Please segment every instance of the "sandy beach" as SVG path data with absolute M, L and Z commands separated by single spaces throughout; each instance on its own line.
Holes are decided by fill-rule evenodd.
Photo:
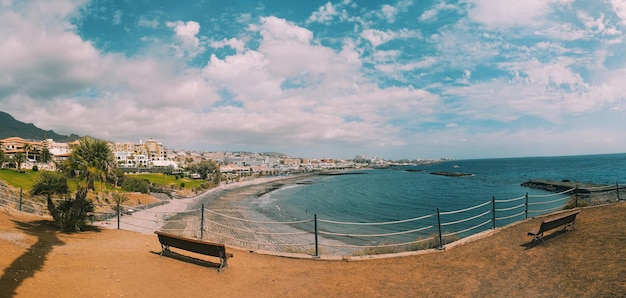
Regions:
M 311 174 L 262 178 L 222 185 L 190 198 L 168 200 L 162 205 L 124 215 L 120 219 L 120 229 L 138 232 L 145 234 L 152 234 L 156 229 L 195 238 L 200 238 L 200 217 L 202 205 L 208 210 L 216 213 L 205 212 L 205 222 L 203 239 L 216 242 L 225 243 L 231 246 L 244 249 L 270 252 L 298 252 L 310 254 L 314 254 L 314 238 L 311 234 L 303 232 L 292 226 L 281 224 L 267 224 L 275 221 L 251 209 L 245 205 L 244 200 L 276 189 L 276 184 L 288 184 L 307 179 Z M 104 221 L 94 222 L 95 226 L 117 229 L 117 217 Z M 325 253 L 338 255 L 349 254 L 351 250 L 326 248 Z M 339 245 L 343 243 L 319 237 L 320 243 Z M 249 233 L 241 231 L 256 231 L 259 233 Z M 271 235 L 276 232 L 280 235 Z M 244 219 L 242 221 L 233 218 Z
M 171 216 L 200 206 L 200 201 L 205 200 L 209 198 L 213 200 L 217 199 L 227 190 L 237 189 L 286 179 L 294 179 L 294 177 L 273 177 L 271 178 L 260 178 L 227 184 L 221 184 L 220 186 L 213 188 L 193 197 L 172 199 L 166 200 L 166 204 L 143 210 L 138 210 L 132 213 L 133 216 L 127 216 L 120 225 L 120 229 L 129 230 L 148 234 L 152 234 L 155 229 L 159 229 L 168 222 L 160 219 L 155 220 L 154 215 L 158 214 Z M 101 226 L 107 228 L 117 228 L 117 218 L 112 218 L 105 221 L 95 222 L 94 225 Z

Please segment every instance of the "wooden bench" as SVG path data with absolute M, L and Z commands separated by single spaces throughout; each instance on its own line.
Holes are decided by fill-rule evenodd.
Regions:
M 541 224 L 538 230 L 528 232 L 528 236 L 533 236 L 533 243 L 538 240 L 541 240 L 544 244 L 543 236 L 544 232 L 548 231 L 561 226 L 564 226 L 563 231 L 569 227 L 575 229 L 574 225 L 577 214 L 581 211 L 577 210 L 577 211 L 561 215 L 544 220 Z
M 218 258 L 220 259 L 220 265 L 218 269 L 218 273 L 222 268 L 227 266 L 227 259 L 233 257 L 233 254 L 227 253 L 224 244 L 214 243 L 202 240 L 189 238 L 157 231 L 154 231 L 157 235 L 162 248 L 160 255 L 162 256 L 166 253 L 171 253 L 170 247 L 173 247 L 188 251 Z

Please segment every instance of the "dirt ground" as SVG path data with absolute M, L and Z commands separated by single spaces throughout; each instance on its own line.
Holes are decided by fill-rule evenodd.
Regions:
M 526 233 L 539 227 L 541 218 L 533 219 L 502 229 L 487 237 L 439 252 L 391 258 L 355 261 L 336 261 L 288 258 L 259 254 L 228 248 L 234 255 L 227 268 L 218 273 L 214 259 L 178 250 L 171 250 L 197 260 L 159 256 L 160 246 L 156 236 L 120 230 L 93 229 L 79 233 L 67 234 L 58 232 L 49 219 L 21 213 L 0 206 L 0 297 L 308 297 L 613 297 L 626 296 L 626 203 L 582 209 L 577 219 L 576 230 L 548 233 L 545 243 L 532 245 Z

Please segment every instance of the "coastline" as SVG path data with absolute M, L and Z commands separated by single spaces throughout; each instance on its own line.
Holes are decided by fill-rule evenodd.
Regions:
M 132 216 L 122 215 L 120 222 L 120 229 L 133 231 L 145 234 L 151 234 L 156 230 L 162 229 L 168 222 L 161 217 L 156 215 L 160 215 L 174 218 L 178 214 L 197 209 L 201 207 L 201 201 L 217 201 L 223 194 L 239 189 L 246 188 L 257 185 L 292 178 L 295 176 L 277 176 L 279 177 L 261 178 L 227 184 L 223 184 L 192 197 L 186 198 L 165 200 L 166 204 L 146 209 L 133 212 Z M 117 229 L 117 218 L 114 217 L 109 219 L 92 223 L 96 226 L 113 229 Z
M 200 238 L 200 215 L 203 204 L 205 209 L 205 223 L 203 235 L 203 239 L 223 243 L 230 246 L 252 251 L 258 250 L 272 252 L 290 252 L 314 254 L 314 234 L 299 229 L 293 225 L 279 222 L 256 211 L 247 204 L 245 200 L 268 194 L 285 185 L 299 184 L 320 173 L 307 173 L 298 175 L 261 178 L 221 185 L 193 197 L 167 200 L 168 203 L 148 209 L 136 211 L 130 215 L 123 215 L 120 220 L 120 229 L 133 231 L 145 234 L 152 234 L 157 230 L 171 231 L 189 237 Z M 344 255 L 352 253 L 352 249 L 327 246 L 319 249 L 323 254 Z M 117 218 L 112 218 L 104 221 L 94 222 L 94 226 L 117 229 Z M 320 246 L 327 245 L 341 246 L 346 244 L 340 241 L 318 237 Z
M 252 251 L 258 250 L 273 252 L 291 252 L 311 254 L 315 254 L 314 247 L 315 241 L 314 234 L 300 229 L 295 225 L 278 221 L 255 210 L 249 205 L 249 199 L 253 200 L 288 185 L 301 184 L 319 173 L 309 173 L 292 176 L 271 178 L 226 188 L 211 193 L 194 202 L 193 210 L 201 208 L 204 203 L 205 210 L 210 210 L 204 214 L 206 223 L 204 237 L 205 239 Z M 343 255 L 352 253 L 351 249 L 326 246 L 320 249 L 324 254 Z M 198 236 L 192 231 L 199 231 L 198 221 L 187 217 L 187 224 L 184 229 L 190 233 L 186 236 Z M 318 237 L 320 247 L 327 245 L 347 245 L 340 241 Z M 313 229 L 312 222 L 304 224 L 311 226 L 308 231 Z

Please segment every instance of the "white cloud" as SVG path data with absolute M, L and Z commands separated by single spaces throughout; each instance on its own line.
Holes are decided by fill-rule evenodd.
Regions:
M 571 65 L 576 61 L 566 58 L 559 58 L 553 63 L 542 63 L 535 59 L 527 61 L 501 63 L 500 67 L 510 72 L 515 74 L 514 80 L 525 83 L 531 83 L 549 87 L 564 88 L 573 91 L 586 91 L 590 86 L 582 80 L 579 74 L 571 70 Z
M 619 141 L 609 136 L 620 135 L 619 128 L 613 127 L 601 127 L 597 126 L 563 131 L 555 128 L 528 128 L 521 130 L 504 130 L 493 132 L 474 131 L 470 128 L 461 125 L 448 127 L 443 131 L 434 131 L 416 134 L 413 139 L 417 140 L 413 148 L 429 148 L 442 156 L 455 156 L 458 151 L 454 148 L 463 147 L 464 158 L 483 158 L 486 150 L 490 150 L 492 157 L 544 156 L 580 155 L 588 152 L 605 153 L 614 153 L 615 148 L 619 148 Z M 489 149 L 485 148 L 484 144 L 489 144 Z
M 596 19 L 583 12 L 579 12 L 578 15 L 579 19 L 581 19 L 587 29 L 594 34 L 605 36 L 619 35 L 622 33 L 618 29 L 608 23 L 608 19 L 607 21 L 604 14 L 600 14 L 600 16 Z
M 330 37 L 324 31 L 314 32 L 289 20 L 271 16 L 256 18 L 256 14 L 238 14 L 233 24 L 241 29 L 212 40 L 204 36 L 198 21 L 178 21 L 159 26 L 158 18 L 137 17 L 134 24 L 150 34 L 156 48 L 172 36 L 179 58 L 158 49 L 140 49 L 131 56 L 96 48 L 103 40 L 89 41 L 79 36 L 72 20 L 84 9 L 79 2 L 54 0 L 4 6 L 0 12 L 0 108 L 22 120 L 61 133 L 78 133 L 120 141 L 155 138 L 172 147 L 208 150 L 248 150 L 265 149 L 301 153 L 336 155 L 346 152 L 414 152 L 416 147 L 434 157 L 451 156 L 461 157 L 457 148 L 466 148 L 462 156 L 499 154 L 517 156 L 530 152 L 565 154 L 555 144 L 572 151 L 601 150 L 601 146 L 619 149 L 618 140 L 599 137 L 605 128 L 618 136 L 622 118 L 601 117 L 610 113 L 618 115 L 626 109 L 626 88 L 621 27 L 609 11 L 581 13 L 559 1 L 498 2 L 472 1 L 467 16 L 458 12 L 458 17 L 425 40 L 416 26 L 393 26 L 380 20 L 384 9 L 397 23 L 410 1 L 377 6 L 368 14 L 349 16 L 354 10 L 364 11 L 362 3 L 349 1 L 321 6 L 314 19 L 349 21 L 347 33 Z M 441 1 L 429 7 L 420 20 L 428 22 L 459 8 Z M 568 24 L 553 15 L 564 11 L 578 19 Z M 203 55 L 208 44 L 212 50 L 227 47 L 235 50 Z M 590 124 L 596 116 L 607 119 L 600 124 Z M 485 127 L 483 122 L 498 123 L 503 127 Z M 411 50 L 394 45 L 402 39 Z M 579 145 L 585 137 L 598 142 Z M 133 15 L 123 11 L 121 22 Z M 421 78 L 408 82 L 407 75 Z M 191 65 L 204 60 L 204 66 Z
M 342 49 L 340 53 L 341 58 L 343 59 L 349 64 L 360 66 L 362 62 L 361 61 L 361 53 L 360 49 L 357 48 L 355 42 L 351 39 L 345 39 L 343 45 Z
M 540 28 L 545 25 L 547 21 L 545 17 L 553 12 L 551 5 L 564 4 L 571 1 L 557 0 L 528 0 L 524 1 L 512 0 L 500 0 L 496 1 L 486 0 L 469 0 L 468 16 L 472 21 L 480 23 L 491 29 L 503 29 L 511 27 L 520 27 Z
M 536 35 L 540 35 L 559 40 L 572 41 L 574 40 L 587 39 L 591 36 L 589 31 L 580 29 L 569 23 L 563 23 L 561 24 L 555 24 L 552 26 L 548 26 L 544 28 L 538 29 L 535 31 Z
M 369 41 L 374 47 L 378 47 L 378 46 L 387 42 L 395 38 L 395 34 L 391 31 L 390 30 L 386 31 L 384 31 L 373 29 L 366 29 L 361 33 L 361 37 L 362 37 Z
M 397 63 L 399 62 L 392 63 L 380 64 L 376 65 L 376 69 L 377 69 L 383 72 L 391 75 L 396 74 L 400 72 L 411 72 L 420 69 L 426 69 L 431 67 L 435 65 L 439 62 L 437 58 L 433 57 L 426 57 L 419 61 L 404 63 Z
M 334 17 L 338 15 L 338 13 L 335 9 L 332 3 L 328 2 L 326 4 L 320 7 L 319 7 L 318 11 L 311 13 L 313 14 L 309 17 L 308 22 L 329 23 Z
M 439 60 L 456 70 L 461 70 L 470 69 L 478 65 L 488 65 L 493 58 L 503 55 L 502 50 L 510 46 L 499 37 L 483 36 L 474 33 L 474 31 L 470 30 L 464 20 L 460 22 L 442 31 L 438 34 L 431 35 L 429 41 L 436 45 Z
M 610 1 L 612 8 L 615 13 L 621 20 L 622 25 L 626 25 L 626 1 L 622 0 L 610 0 Z
M 541 64 L 536 61 L 527 61 L 529 62 L 504 66 L 517 73 L 512 80 L 494 80 L 461 87 L 450 87 L 444 93 L 458 99 L 455 103 L 453 111 L 457 114 L 466 116 L 470 119 L 486 119 L 504 122 L 512 122 L 526 116 L 534 116 L 559 125 L 574 115 L 587 114 L 602 108 L 609 103 L 609 94 L 605 88 L 600 86 L 591 86 L 561 63 Z
M 431 8 L 422 13 L 418 19 L 423 22 L 431 22 L 437 20 L 438 16 L 441 11 L 448 10 L 459 11 L 461 10 L 458 6 L 450 4 L 445 3 L 445 1 L 443 1 L 438 3 Z
M 294 24 L 283 19 L 272 16 L 261 18 L 261 27 L 258 28 L 265 41 L 272 40 L 288 40 L 306 44 L 310 43 L 313 36 L 313 33 L 307 29 L 297 26 Z
M 177 55 L 180 57 L 187 56 L 192 58 L 203 52 L 204 48 L 201 44 L 199 39 L 197 36 L 200 30 L 200 26 L 198 22 L 192 21 L 182 22 L 184 21 L 179 21 L 175 22 L 167 22 L 166 25 L 171 28 L 173 28 L 176 34 L 176 38 L 180 41 L 180 45 L 174 47 L 177 51 Z
M 213 41 L 209 44 L 214 48 L 220 48 L 228 46 L 229 47 L 233 49 L 238 53 L 244 52 L 245 48 L 245 42 L 241 40 L 234 38 L 230 38 L 232 39 L 224 39 L 220 41 Z
M 140 16 L 138 21 L 138 25 L 142 27 L 157 28 L 159 24 L 158 20 L 154 19 L 148 19 L 148 18 L 144 16 Z
M 413 5 L 413 0 L 401 0 L 394 4 L 396 5 L 383 4 L 380 9 L 381 17 L 389 23 L 394 23 L 398 14 L 402 13 L 407 11 L 409 7 Z
M 381 8 L 381 12 L 384 17 L 388 22 L 393 23 L 395 20 L 396 14 L 398 13 L 398 9 L 395 7 L 390 5 L 384 4 Z
M 219 86 L 229 89 L 236 95 L 237 100 L 241 101 L 247 104 L 252 104 L 256 101 L 261 101 L 282 96 L 280 86 L 282 79 L 274 77 L 269 73 L 269 62 L 263 54 L 255 51 L 248 51 L 244 53 L 229 56 L 222 60 L 212 55 L 208 64 L 203 70 L 203 75 L 206 80 L 210 80 Z
M 0 12 L 0 26 L 6 30 L 0 30 L 0 37 L 3 41 L 0 45 L 0 64 L 3 70 L 0 76 L 0 99 L 4 95 L 15 93 L 22 93 L 32 97 L 44 99 L 60 95 L 70 94 L 77 88 L 84 88 L 93 83 L 97 76 L 92 69 L 97 69 L 98 52 L 90 43 L 86 42 L 67 30 L 70 25 L 53 16 L 40 15 L 38 11 L 28 11 L 28 18 L 48 20 L 44 23 L 37 22 L 24 18 L 23 14 L 10 11 Z M 61 12 L 69 13 L 69 9 L 63 8 Z M 51 10 L 54 15 L 59 10 Z M 60 8 L 65 6 L 59 3 Z
M 347 69 L 353 70 L 353 66 L 345 62 L 345 59 L 338 55 L 330 48 L 318 45 L 312 44 L 313 35 L 311 31 L 295 25 L 284 20 L 273 17 L 261 19 L 262 23 L 258 29 L 263 38 L 258 48 L 258 52 L 262 53 L 269 62 L 267 66 L 268 72 L 274 76 L 282 79 L 296 77 L 305 79 L 309 82 L 314 82 L 323 79 L 328 79 L 334 77 L 342 77 Z M 349 75 L 354 77 L 354 73 Z
M 411 38 L 421 39 L 422 37 L 421 32 L 413 30 L 402 29 L 395 31 L 389 30 L 383 31 L 375 29 L 366 29 L 359 35 L 371 43 L 373 47 L 377 47 L 390 41 L 396 39 L 413 39 Z
M 120 25 L 122 22 L 122 15 L 123 15 L 122 11 L 118 10 L 116 10 L 113 15 L 112 20 L 113 24 L 116 25 Z

